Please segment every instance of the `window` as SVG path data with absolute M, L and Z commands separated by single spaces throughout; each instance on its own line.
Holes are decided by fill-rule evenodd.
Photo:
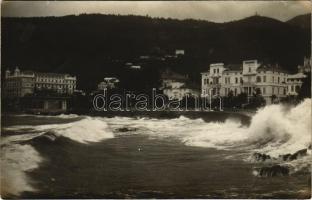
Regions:
M 236 77 L 235 79 L 235 83 L 238 83 L 238 78 Z
M 259 76 L 257 76 L 257 82 L 261 82 L 261 77 Z
M 263 94 L 267 93 L 266 92 L 266 88 L 264 86 L 263 88 Z
M 274 76 L 272 76 L 272 81 L 274 84 Z
M 263 76 L 263 82 L 266 82 L 266 76 Z
M 217 73 L 219 73 L 219 67 L 217 70 Z
M 249 66 L 249 72 L 251 72 L 251 68 Z
M 278 83 L 280 83 L 280 77 L 278 77 Z
M 248 77 L 248 81 L 250 84 L 251 80 L 251 77 L 249 75 Z
M 213 69 L 213 72 L 216 73 L 216 69 Z

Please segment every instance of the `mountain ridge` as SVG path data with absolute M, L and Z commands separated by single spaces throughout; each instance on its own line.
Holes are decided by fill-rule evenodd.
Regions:
M 189 75 L 198 81 L 200 72 L 207 69 L 210 63 L 218 62 L 231 63 L 239 63 L 247 59 L 258 59 L 264 62 L 278 63 L 285 69 L 293 72 L 297 69 L 297 65 L 303 63 L 303 57 L 310 54 L 310 32 L 288 23 L 262 16 L 253 16 L 239 20 L 223 23 L 218 23 L 201 20 L 188 19 L 184 20 L 144 17 L 146 16 L 127 16 L 92 14 L 84 14 L 76 16 L 72 15 L 63 17 L 7 18 L 2 18 L 2 69 L 18 65 L 22 68 L 42 71 L 61 72 L 71 73 L 77 76 L 81 81 L 81 87 L 90 89 L 95 86 L 97 81 L 101 80 L 105 75 L 124 76 L 124 62 L 132 62 L 141 64 L 151 71 L 171 68 L 179 72 Z M 173 53 L 175 49 L 184 49 L 186 54 L 183 58 L 167 62 L 156 61 L 152 63 L 145 63 L 137 58 L 143 55 L 150 55 L 159 56 Z M 147 69 L 145 76 L 150 76 Z

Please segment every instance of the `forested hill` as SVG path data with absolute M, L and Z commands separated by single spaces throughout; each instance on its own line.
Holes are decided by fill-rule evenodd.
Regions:
M 146 66 L 143 78 L 148 79 L 150 82 L 157 79 L 155 73 L 160 69 L 168 67 L 187 74 L 198 80 L 200 72 L 207 69 L 210 62 L 239 63 L 245 59 L 258 59 L 265 62 L 278 63 L 287 70 L 295 71 L 298 64 L 302 64 L 304 55 L 310 55 L 310 27 L 311 23 L 307 22 L 305 28 L 298 27 L 295 23 L 284 22 L 261 16 L 253 16 L 244 19 L 226 23 L 218 23 L 196 20 L 180 20 L 134 16 L 126 16 L 91 14 L 85 14 L 77 16 L 22 18 L 2 18 L 2 70 L 18 66 L 23 69 L 28 69 L 53 72 L 65 72 L 77 75 L 79 82 L 78 88 L 90 89 L 95 86 L 97 82 L 107 75 L 113 75 L 124 78 L 126 72 L 123 67 L 125 62 L 134 62 Z M 173 62 L 159 61 L 145 63 L 137 59 L 139 56 L 146 55 L 160 56 L 173 53 L 175 49 L 185 49 L 186 56 Z
M 287 21 L 287 23 L 291 24 L 292 25 L 297 26 L 301 28 L 310 30 L 311 26 L 311 14 L 303 14 L 305 15 L 300 15 L 293 18 Z

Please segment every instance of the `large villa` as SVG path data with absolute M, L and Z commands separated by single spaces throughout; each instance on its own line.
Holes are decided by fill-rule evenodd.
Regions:
M 242 62 L 242 64 L 236 65 L 224 65 L 224 63 L 218 63 L 210 64 L 210 70 L 202 73 L 202 83 L 201 96 L 205 97 L 210 95 L 223 97 L 228 96 L 231 92 L 235 97 L 241 93 L 246 93 L 251 98 L 255 93 L 260 94 L 264 97 L 266 104 L 270 104 L 288 95 L 298 95 L 298 92 L 302 84 L 302 80 L 306 77 L 302 72 L 295 74 L 290 74 L 283 70 L 277 65 L 265 64 L 261 63 L 257 60 L 247 60 Z

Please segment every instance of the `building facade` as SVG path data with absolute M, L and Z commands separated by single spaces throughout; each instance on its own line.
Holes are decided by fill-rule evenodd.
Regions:
M 60 94 L 69 94 L 69 95 L 73 94 L 73 93 L 76 88 L 76 77 L 72 76 L 68 74 L 47 73 L 35 73 L 35 89 L 38 90 L 51 90 Z
M 287 95 L 293 96 L 297 96 L 303 83 L 303 81 L 306 77 L 306 75 L 301 72 L 299 72 L 299 73 L 291 75 L 288 75 L 287 80 Z
M 229 95 L 230 93 L 235 96 L 244 93 L 250 98 L 256 94 L 261 94 L 268 105 L 280 99 L 294 93 L 290 93 L 291 88 L 296 86 L 301 88 L 303 75 L 299 77 L 300 81 L 294 81 L 294 77 L 284 71 L 277 65 L 264 64 L 260 63 L 256 60 L 247 60 L 242 62 L 242 64 L 236 65 L 228 65 L 226 66 L 222 63 L 211 64 L 208 72 L 202 72 L 202 85 L 201 96 L 204 97 L 211 95 L 212 96 L 219 96 L 224 97 Z
M 28 94 L 33 94 L 34 92 L 35 78 L 35 73 L 31 71 L 27 71 L 21 72 L 17 67 L 12 74 L 10 70 L 6 70 L 5 75 L 4 90 L 4 94 L 5 96 L 10 98 L 15 97 L 22 97 Z
M 181 100 L 186 96 L 193 96 L 197 97 L 201 95 L 200 94 L 199 89 L 196 88 L 195 84 L 190 83 L 187 76 L 185 76 L 167 70 L 167 71 L 162 74 L 161 76 L 162 80 L 162 84 L 160 88 L 159 89 L 163 91 L 163 94 L 167 96 L 170 99 L 174 99 Z
M 114 77 L 105 77 L 103 81 L 98 84 L 98 90 L 111 89 L 112 89 L 116 88 L 118 83 L 120 82 L 118 78 Z
M 32 71 L 20 71 L 17 67 L 12 74 L 10 70 L 6 70 L 4 84 L 4 95 L 9 98 L 22 97 L 33 94 L 37 91 L 46 90 L 53 91 L 57 93 L 72 95 L 76 87 L 76 77 L 67 74 L 45 73 L 39 73 Z

